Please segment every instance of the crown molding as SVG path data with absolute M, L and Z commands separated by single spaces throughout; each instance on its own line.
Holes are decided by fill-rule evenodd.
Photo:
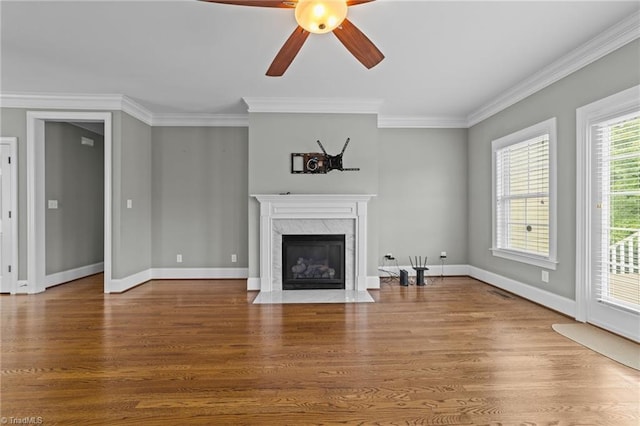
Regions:
M 484 120 L 565 77 L 592 63 L 606 55 L 639 38 L 640 38 L 640 12 L 635 12 L 620 22 L 554 62 L 543 68 L 538 72 L 511 88 L 495 99 L 467 116 L 467 126 L 470 127 Z
M 153 113 L 136 102 L 124 95 L 120 95 L 122 96 L 122 103 L 121 110 L 126 113 L 133 117 L 138 119 L 146 124 L 151 126 L 153 121 Z
M 247 104 L 249 113 L 332 113 L 355 114 L 376 114 L 378 113 L 383 101 L 379 99 L 336 98 L 293 98 L 261 97 L 244 97 L 243 101 Z
M 202 113 L 198 114 L 186 113 L 161 113 L 153 115 L 152 126 L 177 127 L 248 127 L 249 123 L 248 114 L 206 114 Z
M 101 110 L 122 111 L 147 124 L 151 125 L 152 113 L 139 104 L 124 95 L 118 94 L 63 94 L 41 93 L 2 93 L 0 96 L 0 106 L 7 108 L 59 109 L 74 110 Z
M 431 117 L 411 116 L 378 116 L 378 128 L 467 128 L 467 119 L 463 117 L 449 116 L 435 116 Z
M 231 115 L 221 114 L 191 114 L 187 113 L 167 114 L 155 114 L 125 95 L 119 94 L 63 94 L 41 93 L 0 93 L 0 106 L 4 108 L 49 109 L 82 110 L 99 110 L 122 111 L 150 126 L 184 126 L 223 127 L 248 127 L 248 118 L 246 114 Z
M 108 110 L 121 110 L 123 95 L 101 94 L 63 94 L 41 93 L 23 93 L 5 92 L 0 95 L 1 106 L 8 108 L 40 108 L 59 109 Z

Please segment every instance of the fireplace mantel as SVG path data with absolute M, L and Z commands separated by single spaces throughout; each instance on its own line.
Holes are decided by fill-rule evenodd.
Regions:
M 370 194 L 252 194 L 260 203 L 260 290 L 264 292 L 282 291 L 281 281 L 275 271 L 279 270 L 280 266 L 274 264 L 277 260 L 273 250 L 282 242 L 274 240 L 280 237 L 274 225 L 278 221 L 302 221 L 323 220 L 327 226 L 343 226 L 345 220 L 353 221 L 354 261 L 350 270 L 352 275 L 348 281 L 347 290 L 365 291 L 367 287 L 367 202 L 376 195 Z

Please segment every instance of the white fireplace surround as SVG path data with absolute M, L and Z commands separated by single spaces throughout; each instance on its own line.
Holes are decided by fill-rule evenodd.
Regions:
M 282 292 L 282 264 L 281 247 L 283 234 L 344 234 L 346 242 L 345 247 L 345 290 L 367 291 L 367 203 L 375 195 L 365 194 L 289 194 L 285 195 L 267 194 L 253 195 L 260 203 L 260 292 Z

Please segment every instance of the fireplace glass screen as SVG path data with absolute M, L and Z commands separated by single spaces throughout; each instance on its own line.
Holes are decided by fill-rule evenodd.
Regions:
M 283 275 L 283 290 L 320 289 L 345 289 L 345 235 L 283 235 L 282 245 Z

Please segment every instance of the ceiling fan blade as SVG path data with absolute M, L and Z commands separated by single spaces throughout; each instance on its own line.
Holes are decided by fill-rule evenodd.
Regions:
M 267 72 L 266 73 L 267 76 L 282 76 L 294 59 L 306 40 L 310 33 L 303 29 L 302 27 L 298 26 L 293 32 L 284 44 L 274 59 Z
M 373 0 L 348 0 L 347 2 L 347 6 L 353 6 L 370 2 L 375 1 Z
M 347 19 L 345 19 L 340 26 L 332 31 L 342 43 L 354 56 L 358 60 L 368 69 L 372 68 L 384 59 L 384 55 L 380 51 L 360 30 Z
M 214 3 L 235 5 L 250 6 L 264 7 L 283 8 L 295 8 L 296 0 L 289 1 L 277 0 L 201 0 L 199 1 Z

